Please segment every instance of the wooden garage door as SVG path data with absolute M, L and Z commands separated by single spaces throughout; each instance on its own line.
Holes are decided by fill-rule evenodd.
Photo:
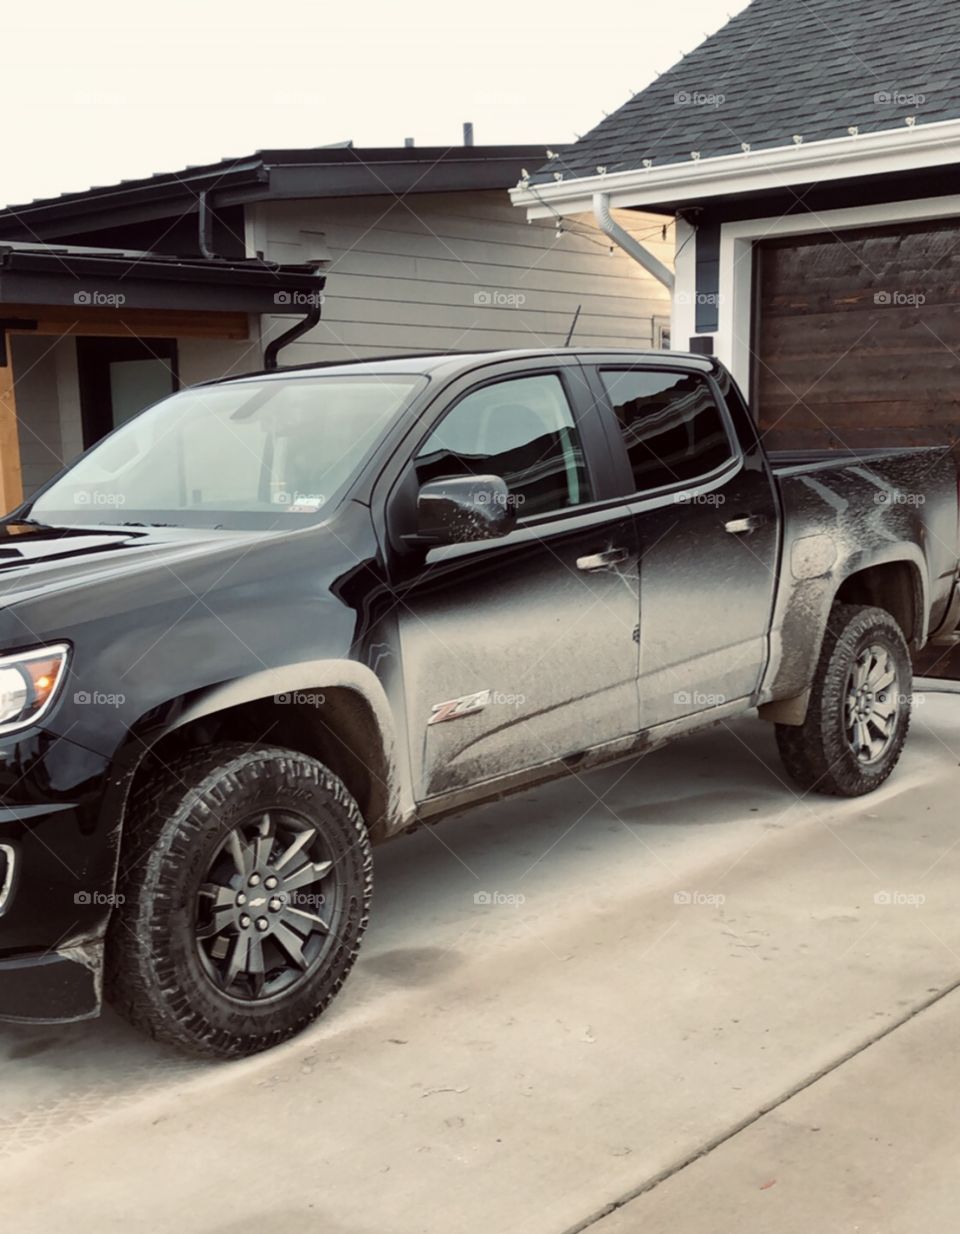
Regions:
M 960 222 L 953 219 L 868 230 L 826 233 L 757 244 L 753 400 L 771 448 L 953 444 L 960 440 Z

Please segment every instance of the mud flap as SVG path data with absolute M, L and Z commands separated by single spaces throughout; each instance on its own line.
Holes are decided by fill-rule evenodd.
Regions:
M 792 698 L 777 701 L 761 705 L 758 709 L 758 715 L 762 720 L 772 723 L 799 727 L 804 724 L 808 709 L 812 689 L 808 688 L 803 693 Z

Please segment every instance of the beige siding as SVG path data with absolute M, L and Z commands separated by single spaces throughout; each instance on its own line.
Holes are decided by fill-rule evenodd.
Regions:
M 181 384 L 186 386 L 230 375 L 235 375 L 256 370 L 261 367 L 261 354 L 258 334 L 253 330 L 249 341 L 212 340 L 189 338 L 177 339 L 178 373 Z
M 560 234 L 551 220 L 528 223 L 503 192 L 484 192 L 410 197 L 279 203 L 259 207 L 249 230 L 251 245 L 276 261 L 328 260 L 322 325 L 283 352 L 284 363 L 369 356 L 389 352 L 562 346 L 578 306 L 582 306 L 574 341 L 585 346 L 652 346 L 655 320 L 670 316 L 669 293 L 621 250 L 614 250 L 589 217 L 565 219 Z M 673 257 L 673 227 L 660 218 L 620 211 L 617 219 L 668 265 Z M 290 316 L 264 317 L 263 334 L 272 338 L 291 323 Z
M 24 495 L 28 496 L 60 470 L 63 464 L 57 358 L 58 349 L 74 340 L 58 340 L 47 336 L 33 335 L 13 335 L 11 350 L 16 393 L 17 411 Z

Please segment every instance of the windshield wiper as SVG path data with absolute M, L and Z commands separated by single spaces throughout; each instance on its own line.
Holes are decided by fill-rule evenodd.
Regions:
M 105 520 L 101 520 L 99 525 L 106 526 L 123 527 L 146 528 L 150 527 L 159 528 L 180 528 L 181 524 L 165 522 L 123 521 L 117 522 Z

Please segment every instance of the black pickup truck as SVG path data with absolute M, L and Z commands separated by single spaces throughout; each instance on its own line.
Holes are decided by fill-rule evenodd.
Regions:
M 803 790 L 857 796 L 881 785 L 898 761 L 910 720 L 911 653 L 958 626 L 958 476 L 951 454 L 925 449 L 769 457 L 737 388 L 721 365 L 698 356 L 570 350 L 398 358 L 259 374 L 187 389 L 145 411 L 92 449 L 1 524 L 0 545 L 0 1017 L 49 1022 L 95 1016 L 104 995 L 139 1027 L 200 1054 L 233 1056 L 261 1050 L 297 1032 L 329 1004 L 350 971 L 370 912 L 374 843 L 488 798 L 638 753 L 688 731 L 755 709 L 775 726 L 785 767 Z

